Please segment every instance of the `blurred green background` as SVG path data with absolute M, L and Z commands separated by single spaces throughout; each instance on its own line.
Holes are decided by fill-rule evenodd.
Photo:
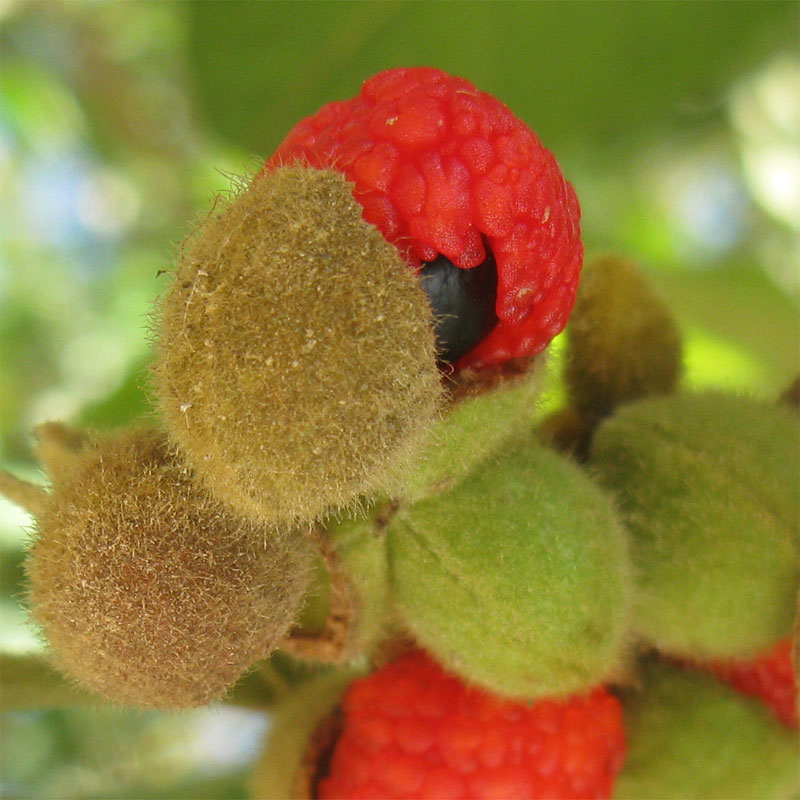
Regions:
M 42 477 L 30 458 L 30 429 L 49 418 L 107 427 L 149 412 L 144 377 L 148 358 L 147 317 L 184 234 L 232 176 L 253 172 L 294 123 L 329 101 L 352 96 L 367 76 L 391 65 L 433 65 L 468 78 L 507 103 L 552 149 L 580 196 L 587 253 L 612 250 L 634 257 L 649 269 L 683 327 L 687 344 L 687 386 L 717 385 L 774 398 L 799 371 L 800 67 L 796 38 L 800 13 L 796 2 L 115 2 L 1 2 L 0 19 L 1 358 L 0 409 L 3 467 L 37 481 Z M 31 521 L 5 501 L 0 507 L 0 651 L 3 655 L 2 796 L 56 798 L 243 797 L 248 765 L 269 722 L 261 713 L 225 707 L 184 714 L 142 714 L 100 707 L 58 708 L 64 692 L 29 668 L 41 647 L 20 606 L 22 552 Z M 558 403 L 559 384 L 554 379 L 542 408 Z

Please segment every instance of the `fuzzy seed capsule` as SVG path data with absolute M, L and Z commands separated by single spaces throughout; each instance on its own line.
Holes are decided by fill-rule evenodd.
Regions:
M 344 177 L 334 172 L 289 166 L 261 175 L 218 215 L 210 217 L 186 246 L 171 289 L 160 305 L 155 383 L 160 407 L 172 438 L 212 493 L 244 514 L 273 525 L 307 523 L 337 508 L 355 503 L 359 495 L 395 487 L 437 413 L 442 390 L 438 369 L 431 311 L 420 283 L 392 246 L 366 221 Z
M 175 459 L 171 448 L 159 432 L 136 430 L 88 439 L 41 508 L 35 540 L 26 562 L 30 607 L 49 644 L 57 666 L 70 677 L 114 702 L 132 706 L 169 709 L 196 706 L 218 699 L 254 662 L 274 649 L 295 620 L 307 582 L 308 554 L 304 544 L 291 536 L 278 537 L 261 525 L 234 516 L 193 481 L 191 473 Z
M 626 763 L 617 780 L 614 795 L 618 800 L 662 800 L 666 798 L 700 798 L 707 799 L 792 797 L 797 787 L 797 738 L 795 733 L 782 726 L 754 702 L 745 698 L 712 677 L 664 663 L 646 663 L 637 687 L 626 692 L 623 697 L 628 748 Z
M 675 390 L 682 368 L 682 348 L 680 335 L 669 311 L 653 289 L 642 271 L 634 264 L 620 257 L 610 256 L 594 261 L 585 269 L 568 327 L 565 378 L 572 405 L 589 419 L 604 417 L 620 404 L 642 397 L 669 393 Z
M 620 409 L 597 429 L 591 453 L 591 465 L 601 482 L 614 493 L 629 528 L 636 586 L 633 621 L 635 633 L 658 649 L 676 656 L 698 659 L 750 657 L 792 632 L 800 581 L 799 558 L 800 502 L 797 479 L 800 472 L 797 420 L 790 409 L 732 395 L 710 393 L 639 400 Z
M 444 665 L 468 680 L 504 696 L 531 699 L 548 695 L 563 696 L 600 683 L 621 669 L 625 656 L 630 593 L 630 576 L 625 533 L 609 498 L 573 463 L 538 444 L 530 433 L 485 462 L 450 489 L 402 508 L 388 521 L 387 538 L 390 590 L 401 620 L 417 640 Z

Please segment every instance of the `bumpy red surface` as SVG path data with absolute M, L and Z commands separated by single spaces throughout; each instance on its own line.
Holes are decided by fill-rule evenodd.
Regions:
M 792 642 L 789 637 L 780 641 L 774 648 L 751 660 L 716 662 L 710 665 L 711 671 L 721 679 L 735 687 L 739 692 L 760 698 L 776 715 L 784 724 L 798 728 L 798 687 L 791 658 Z
M 476 89 L 470 82 L 431 68 L 389 69 L 365 81 L 357 98 L 325 105 L 319 112 L 295 126 L 264 167 L 296 162 L 341 170 L 355 185 L 355 196 L 364 207 L 364 218 L 378 227 L 415 268 L 443 254 L 460 268 L 475 267 L 485 260 L 487 244 L 496 258 L 498 273 L 496 312 L 499 322 L 482 342 L 459 360 L 457 367 L 481 368 L 540 351 L 564 327 L 573 305 L 583 256 L 579 225 L 580 210 L 574 191 L 564 179 L 556 160 L 526 125 L 495 98 Z
M 519 800 L 610 797 L 615 776 L 621 768 L 625 749 L 621 709 L 618 700 L 601 688 L 586 696 L 560 701 L 545 700 L 529 704 L 498 699 L 447 674 L 425 654 L 415 650 L 372 675 L 354 683 L 343 700 L 345 727 L 335 747 L 329 774 L 319 783 L 318 796 L 323 800 L 338 798 L 413 798 L 417 800 L 442 800 L 456 798 Z

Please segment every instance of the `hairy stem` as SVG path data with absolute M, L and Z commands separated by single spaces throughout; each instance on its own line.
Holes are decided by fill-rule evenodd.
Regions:
M 28 511 L 35 516 L 39 516 L 42 512 L 48 497 L 47 491 L 42 487 L 20 479 L 4 471 L 0 471 L 0 493 L 12 502 Z

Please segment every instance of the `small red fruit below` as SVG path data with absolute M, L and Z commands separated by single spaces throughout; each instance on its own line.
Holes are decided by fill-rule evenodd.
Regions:
M 431 68 L 400 68 L 383 71 L 365 82 L 358 97 L 329 104 L 295 126 L 267 162 L 264 169 L 297 162 L 313 167 L 339 169 L 355 186 L 354 195 L 364 208 L 364 220 L 375 225 L 417 271 L 442 256 L 454 266 L 453 282 L 459 272 L 493 261 L 496 265 L 496 298 L 492 325 L 480 341 L 456 359 L 456 368 L 484 368 L 541 351 L 564 326 L 573 306 L 583 255 L 579 224 L 581 210 L 571 185 L 566 182 L 552 153 L 544 148 L 534 133 L 503 104 L 465 80 Z
M 352 685 L 343 699 L 344 727 L 335 745 L 328 773 L 319 782 L 317 795 L 321 800 L 346 799 L 407 798 L 417 800 L 467 799 L 542 800 L 608 798 L 624 759 L 625 743 L 620 703 L 602 687 L 585 696 L 528 703 L 499 699 L 446 673 L 422 651 L 411 651 L 391 664 Z
M 791 659 L 792 641 L 787 637 L 779 642 L 776 646 L 755 658 L 748 660 L 736 660 L 715 662 L 710 665 L 711 671 L 718 677 L 731 685 L 743 694 L 754 696 L 762 700 L 785 725 L 798 728 L 798 687 Z

